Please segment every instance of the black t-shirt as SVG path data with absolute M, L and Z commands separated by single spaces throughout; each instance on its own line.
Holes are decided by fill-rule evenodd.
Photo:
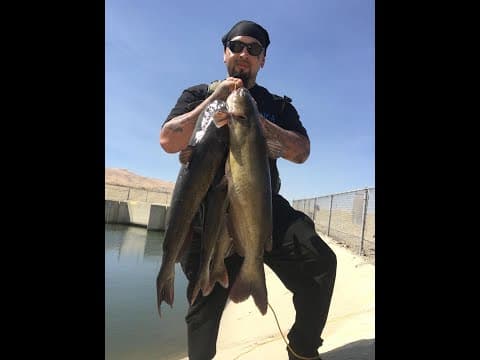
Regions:
M 285 129 L 294 131 L 308 137 L 307 132 L 300 121 L 299 116 L 295 108 L 287 97 L 282 97 L 270 93 L 266 88 L 256 85 L 250 89 L 250 93 L 256 101 L 260 114 L 268 120 Z M 208 84 L 200 84 L 184 90 L 178 99 L 176 104 L 167 117 L 164 124 L 175 117 L 188 112 L 192 110 L 208 97 Z M 278 193 L 280 188 L 280 180 L 277 166 L 276 159 L 269 159 L 270 165 L 272 184 L 272 192 Z

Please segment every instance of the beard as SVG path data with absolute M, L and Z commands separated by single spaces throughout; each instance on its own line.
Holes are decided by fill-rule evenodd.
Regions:
M 241 79 L 243 83 L 244 86 L 247 87 L 249 83 L 250 77 L 250 73 L 243 70 L 237 70 L 237 71 L 232 68 L 233 69 L 229 69 L 229 76 Z

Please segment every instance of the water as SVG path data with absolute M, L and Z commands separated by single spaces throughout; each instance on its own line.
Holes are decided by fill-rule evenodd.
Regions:
M 148 231 L 144 228 L 121 225 L 105 224 L 105 360 L 172 360 L 187 357 L 187 350 L 186 327 L 184 319 L 187 311 L 186 289 L 187 281 L 178 263 L 176 266 L 175 289 L 175 299 L 173 308 L 164 303 L 162 305 L 162 319 L 158 314 L 156 304 L 156 288 L 155 281 L 160 267 L 164 232 Z

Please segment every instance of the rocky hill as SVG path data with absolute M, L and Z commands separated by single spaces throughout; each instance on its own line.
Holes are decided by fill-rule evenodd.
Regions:
M 105 168 L 105 185 L 114 185 L 123 186 L 147 190 L 151 191 L 155 191 L 172 192 L 175 184 L 174 182 L 169 182 L 154 178 L 150 178 L 139 175 L 132 172 L 126 169 L 114 168 Z

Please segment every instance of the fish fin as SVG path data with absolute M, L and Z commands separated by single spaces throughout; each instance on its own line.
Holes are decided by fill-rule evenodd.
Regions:
M 227 181 L 227 183 L 231 183 L 233 180 L 232 181 L 232 176 L 229 157 L 228 155 L 225 162 L 225 174 L 224 176 Z
M 251 295 L 253 298 L 256 305 L 260 312 L 264 315 L 266 314 L 268 305 L 266 284 L 265 279 L 264 267 L 262 262 L 259 263 L 255 271 L 247 272 L 245 264 L 242 267 L 238 276 L 234 283 L 230 292 L 229 297 L 233 302 L 238 303 L 246 300 Z
M 207 281 L 207 282 L 202 288 L 202 292 L 203 296 L 208 296 L 212 291 L 214 287 L 215 283 L 213 283 L 209 281 Z
M 226 191 L 228 187 L 228 180 L 226 176 L 224 175 L 214 187 L 214 190 L 219 191 Z
M 201 262 L 194 288 L 193 289 L 189 298 L 190 305 L 194 305 L 193 304 L 200 291 L 202 291 L 203 296 L 208 296 L 213 289 L 210 278 L 211 278 L 210 265 L 211 259 L 206 260 L 206 255 L 202 253 Z
M 220 128 L 228 124 L 228 120 L 230 119 L 230 115 L 228 112 L 222 111 L 217 111 L 213 113 L 213 121 L 216 127 L 219 128 Z
M 242 257 L 246 256 L 245 255 L 245 250 L 243 245 L 241 241 L 237 240 L 239 239 L 238 230 L 235 226 L 232 221 L 232 216 L 229 214 L 227 214 L 227 229 L 229 234 L 230 234 L 235 252 L 239 254 Z M 231 212 L 231 207 L 230 210 Z
M 234 245 L 234 250 L 239 256 L 244 257 L 245 257 L 245 249 L 243 245 L 239 240 L 238 242 L 238 237 L 234 236 L 232 237 L 232 241 Z
M 160 318 L 161 316 L 161 304 L 163 301 L 173 307 L 174 297 L 174 276 L 165 280 L 163 280 L 162 272 L 161 271 L 157 277 L 156 286 L 157 284 L 157 305 Z
M 191 145 L 188 145 L 185 149 L 181 150 L 179 154 L 179 161 L 184 165 L 188 164 L 190 161 L 192 157 L 193 152 L 195 147 Z
M 202 291 L 203 296 L 208 296 L 212 290 L 213 288 L 213 286 L 211 286 L 210 279 L 210 272 L 208 266 L 205 272 L 204 272 L 202 276 L 199 280 L 199 286 Z
M 253 286 L 252 289 L 252 296 L 257 307 L 263 316 L 264 315 L 265 315 L 267 311 L 268 304 L 267 295 L 267 291 L 266 287 L 265 280 L 264 280 L 263 284 L 253 284 L 259 286 Z
M 217 282 L 223 287 L 227 289 L 229 286 L 229 282 L 228 273 L 224 264 L 224 263 L 219 267 L 221 268 L 217 269 L 213 272 L 212 273 L 210 277 L 210 285 L 213 289 L 215 282 Z
M 198 281 L 197 281 L 194 288 L 193 289 L 191 295 L 189 297 L 189 304 L 192 305 L 193 305 L 198 295 L 200 290 L 200 286 Z

